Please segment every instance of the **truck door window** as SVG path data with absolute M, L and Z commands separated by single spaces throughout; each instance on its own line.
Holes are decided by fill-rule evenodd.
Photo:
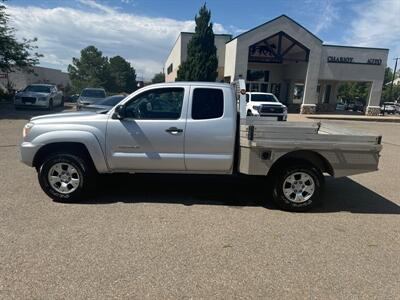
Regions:
M 126 106 L 126 114 L 128 118 L 139 119 L 179 119 L 181 115 L 182 105 L 183 105 L 184 89 L 182 88 L 162 88 L 158 89 L 155 89 L 143 92 L 131 100 Z
M 223 114 L 224 105 L 223 92 L 221 89 L 199 88 L 194 89 L 192 104 L 192 119 L 212 119 L 221 117 Z

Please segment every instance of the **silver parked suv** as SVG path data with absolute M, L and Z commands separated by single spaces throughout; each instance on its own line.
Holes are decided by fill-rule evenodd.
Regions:
M 83 89 L 77 101 L 77 110 L 79 110 L 85 106 L 95 104 L 100 101 L 104 99 L 106 97 L 106 93 L 104 89 L 100 88 L 86 88 L 84 89 Z

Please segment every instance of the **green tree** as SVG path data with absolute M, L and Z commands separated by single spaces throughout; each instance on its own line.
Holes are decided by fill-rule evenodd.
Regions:
M 385 69 L 384 80 L 384 85 L 392 81 L 393 75 L 393 71 L 390 67 L 386 67 Z
M 8 25 L 9 17 L 6 12 L 6 8 L 4 4 L 1 3 L 5 0 L 0 0 L 0 72 L 10 72 L 14 69 L 23 69 L 31 72 L 33 66 L 39 63 L 39 58 L 43 55 L 41 55 L 36 52 L 32 53 L 37 47 L 31 44 L 36 42 L 36 38 L 30 40 L 28 39 L 23 39 L 22 42 L 17 41 L 15 34 L 15 29 Z
M 343 84 L 339 87 L 339 89 L 338 96 L 347 102 L 358 100 L 366 104 L 367 102 L 369 91 L 369 86 L 367 83 L 363 82 L 347 82 Z
M 136 74 L 135 70 L 128 61 L 126 61 L 123 57 L 119 56 L 115 56 L 109 59 L 109 68 L 110 76 L 109 81 L 107 85 L 108 89 L 111 93 L 118 93 L 125 92 L 130 93 L 137 89 Z
M 394 83 L 392 93 L 391 91 L 390 82 L 388 85 L 384 86 L 382 93 L 381 103 L 382 102 L 392 102 L 396 100 L 400 101 L 400 84 L 395 85 Z
M 188 52 L 186 61 L 181 64 L 178 70 L 177 77 L 177 81 L 215 81 L 217 77 L 218 59 L 217 59 L 215 42 L 214 40 L 213 25 L 210 21 L 211 17 L 211 13 L 204 4 L 199 11 L 199 15 L 195 17 L 196 26 L 195 28 L 195 32 L 188 44 Z
M 393 79 L 393 71 L 390 67 L 386 67 L 385 71 L 383 89 L 382 93 L 381 102 L 391 102 L 396 100 L 400 100 L 400 85 L 398 85 L 394 84 L 392 89 L 391 87 L 391 83 Z M 396 71 L 395 80 L 398 76 L 399 78 L 399 73 L 397 72 Z
M 74 92 L 80 92 L 83 88 L 90 87 L 105 87 L 108 83 L 110 79 L 108 58 L 103 56 L 101 51 L 94 46 L 89 46 L 81 50 L 81 54 L 80 58 L 72 58 L 72 64 L 68 65 L 68 70 L 73 88 Z
M 153 78 L 152 77 L 152 81 L 153 85 L 155 83 L 160 83 L 165 82 L 165 74 L 162 72 L 155 74 Z

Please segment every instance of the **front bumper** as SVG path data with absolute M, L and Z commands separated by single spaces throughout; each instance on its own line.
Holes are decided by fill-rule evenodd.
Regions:
M 251 111 L 253 115 L 253 116 L 268 117 L 276 117 L 278 121 L 287 121 L 287 113 L 261 113 L 257 110 L 252 109 Z
M 76 105 L 76 109 L 79 110 L 83 109 L 87 106 L 91 105 L 94 103 L 86 102 L 82 102 L 78 101 Z
M 22 142 L 20 146 L 21 158 L 21 162 L 31 167 L 33 166 L 33 164 L 34 158 L 36 154 L 40 147 L 40 145 L 35 145 L 29 142 Z
M 36 100 L 34 103 L 28 102 L 23 102 L 22 100 L 16 99 L 14 102 L 14 106 L 19 107 L 34 107 L 47 108 L 49 104 L 50 103 L 46 100 L 47 101 L 40 101 Z

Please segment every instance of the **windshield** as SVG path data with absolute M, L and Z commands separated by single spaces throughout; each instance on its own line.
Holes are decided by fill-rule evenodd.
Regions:
M 279 102 L 277 98 L 272 94 L 251 94 L 251 101 L 256 102 Z
M 86 89 L 82 91 L 81 95 L 82 97 L 97 98 L 105 98 L 105 91 L 103 90 L 98 90 Z
M 50 86 L 44 85 L 30 85 L 26 87 L 24 91 L 29 92 L 47 93 L 50 93 Z
M 97 103 L 100 105 L 111 106 L 113 106 L 112 107 L 119 103 L 119 102 L 125 98 L 125 96 L 121 96 L 117 95 L 119 96 L 112 96 L 108 97 L 103 100 Z

